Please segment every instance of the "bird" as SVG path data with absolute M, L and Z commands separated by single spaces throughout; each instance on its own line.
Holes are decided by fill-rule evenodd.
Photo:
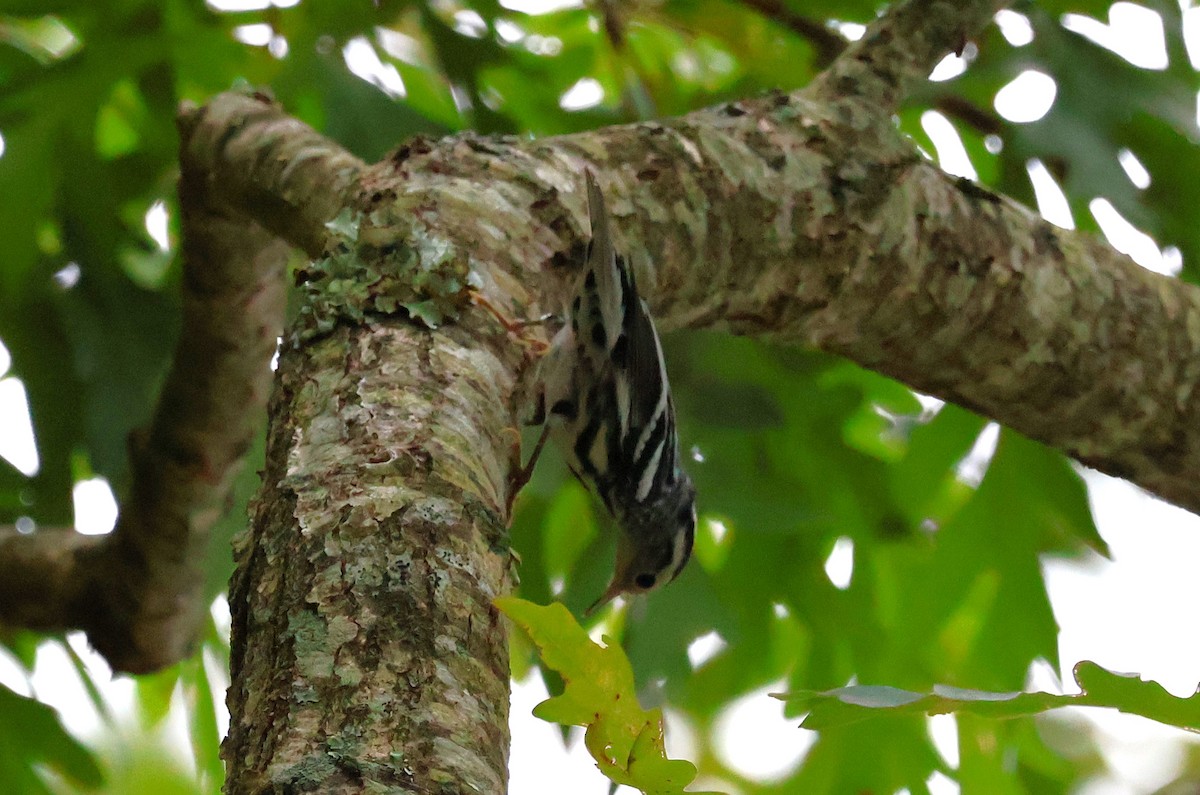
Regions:
M 555 440 L 573 474 L 601 501 L 617 527 L 615 569 L 607 589 L 585 613 L 590 614 L 620 595 L 647 593 L 677 578 L 691 556 L 696 526 L 696 488 L 681 464 L 674 407 L 661 343 L 647 304 L 638 292 L 636 281 L 627 259 L 616 251 L 612 237 L 612 224 L 602 192 L 591 169 L 585 169 L 591 236 L 571 300 L 562 315 L 562 325 L 538 360 L 535 378 L 543 430 L 525 475 L 531 472 L 548 434 Z

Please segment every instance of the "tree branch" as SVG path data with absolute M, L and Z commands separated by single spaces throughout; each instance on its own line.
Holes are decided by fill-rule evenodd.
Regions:
M 830 102 L 859 101 L 877 113 L 894 113 L 905 98 L 926 81 L 935 66 L 947 53 L 960 51 L 969 37 L 989 23 L 997 11 L 1010 4 L 1011 0 L 910 0 L 894 4 L 868 28 L 863 37 L 853 44 L 816 78 L 806 92 L 812 99 Z
M 149 429 L 132 435 L 129 448 L 133 478 L 114 531 L 105 537 L 85 537 L 70 531 L 43 530 L 29 536 L 0 529 L 0 622 L 45 631 L 81 629 L 116 671 L 146 672 L 172 664 L 190 653 L 204 614 L 201 567 L 209 530 L 225 511 L 230 488 L 261 421 L 271 377 L 268 365 L 281 332 L 285 291 L 283 268 L 290 247 L 250 219 L 245 207 L 254 205 L 256 217 L 305 246 L 325 234 L 320 215 L 338 202 L 326 187 L 353 176 L 355 162 L 338 149 L 328 159 L 316 156 L 317 135 L 258 98 L 228 94 L 202 111 L 186 108 L 179 119 L 182 136 L 180 196 L 183 228 L 183 325 L 174 359 Z
M 623 245 L 656 285 L 653 301 L 663 325 L 712 326 L 828 349 L 931 393 L 979 411 L 1107 473 L 1123 476 L 1188 509 L 1200 510 L 1200 488 L 1188 474 L 1200 466 L 1200 408 L 1192 398 L 1200 375 L 1200 336 L 1190 332 L 1200 315 L 1200 293 L 1188 285 L 1148 272 L 1094 237 L 1057 229 L 1013 202 L 937 169 L 894 129 L 885 102 L 873 107 L 861 101 L 921 75 L 962 30 L 939 3 L 912 2 L 887 15 L 829 71 L 844 77 L 817 81 L 810 90 L 729 104 L 666 122 L 617 127 L 533 143 L 455 138 L 404 152 L 376 171 L 401 173 L 407 196 L 449 252 L 472 257 L 491 281 L 504 280 L 514 313 L 559 307 L 565 279 L 544 283 L 580 246 L 583 210 L 578 175 L 586 163 L 605 174 Z M 899 72 L 886 59 L 902 32 L 928 18 L 942 34 L 942 46 L 928 32 Z M 976 3 L 968 18 L 990 18 L 995 3 Z M 509 231 L 502 239 L 478 234 L 480 226 Z M 497 188 L 496 174 L 521 175 Z M 883 63 L 882 77 L 862 67 Z M 843 99 L 827 96 L 837 86 Z
M 233 218 L 250 218 L 314 258 L 322 253 L 327 235 L 324 224 L 342 208 L 364 164 L 345 150 L 299 121 L 284 114 L 280 107 L 264 95 L 230 92 L 219 95 L 200 109 L 186 102 L 180 110 L 181 162 L 191 180 L 190 187 L 211 208 Z

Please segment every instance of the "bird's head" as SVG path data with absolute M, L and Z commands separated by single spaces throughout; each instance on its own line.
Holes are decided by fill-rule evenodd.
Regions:
M 647 593 L 675 579 L 689 560 L 693 547 L 696 521 L 695 488 L 687 473 L 680 472 L 675 483 L 652 502 L 635 505 L 632 509 L 617 516 L 619 527 L 614 575 L 604 594 L 586 611 L 590 614 L 619 595 Z

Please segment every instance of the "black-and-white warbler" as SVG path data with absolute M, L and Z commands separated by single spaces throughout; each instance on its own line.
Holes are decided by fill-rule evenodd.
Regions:
M 539 363 L 537 377 L 548 413 L 546 430 L 556 439 L 573 473 L 600 498 L 619 528 L 614 576 L 604 594 L 589 608 L 590 612 L 621 594 L 647 592 L 676 578 L 692 552 L 696 520 L 694 483 L 680 465 L 673 403 L 658 334 L 626 260 L 615 251 L 603 195 L 589 169 L 586 174 L 592 238 L 588 245 L 586 261 L 564 323 Z

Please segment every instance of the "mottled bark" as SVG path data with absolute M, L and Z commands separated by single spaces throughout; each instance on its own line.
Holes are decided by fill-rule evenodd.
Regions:
M 337 330 L 334 334 L 282 356 L 272 408 L 264 489 L 255 504 L 251 531 L 236 542 L 238 569 L 229 595 L 234 611 L 230 733 L 224 745 L 228 793 L 295 792 L 503 793 L 507 779 L 508 656 L 506 634 L 491 600 L 510 589 L 503 511 L 512 446 L 510 397 L 520 359 L 508 345 L 488 346 L 480 340 L 504 340 L 469 323 L 429 333 L 400 321 Z
M 363 163 L 342 148 L 284 112 L 265 95 L 233 92 L 220 95 L 201 108 L 186 103 L 180 110 L 181 160 L 185 180 L 181 190 L 196 192 L 212 210 L 230 217 L 249 219 L 312 256 L 321 254 L 328 234 L 324 224 L 337 214 L 352 193 Z
M 934 67 L 949 53 L 961 51 L 971 36 L 990 22 L 997 11 L 1009 4 L 1010 0 L 910 0 L 892 4 L 883 16 L 870 25 L 863 36 L 830 64 L 803 93 L 813 98 L 836 104 L 847 101 L 863 103 L 865 112 L 879 117 L 879 121 L 891 121 L 886 115 L 896 111 L 904 99 L 925 83 Z
M 529 274 L 542 269 L 550 284 L 522 277 L 512 312 L 530 314 L 556 307 L 556 264 L 569 262 L 580 241 L 581 167 L 588 162 L 603 176 L 622 248 L 630 252 L 663 327 L 712 327 L 830 350 L 927 392 L 972 408 L 1105 472 L 1124 477 L 1188 509 L 1200 510 L 1200 486 L 1190 474 L 1200 468 L 1200 290 L 1145 270 L 1095 237 L 1059 229 L 1005 198 L 940 171 L 866 105 L 856 101 L 818 102 L 803 92 L 735 103 L 668 122 L 639 124 L 541 141 L 451 139 L 406 152 L 394 162 L 428 224 L 444 231 L 445 245 L 487 261 L 498 253 L 456 221 L 472 217 L 509 234 L 501 239 Z

